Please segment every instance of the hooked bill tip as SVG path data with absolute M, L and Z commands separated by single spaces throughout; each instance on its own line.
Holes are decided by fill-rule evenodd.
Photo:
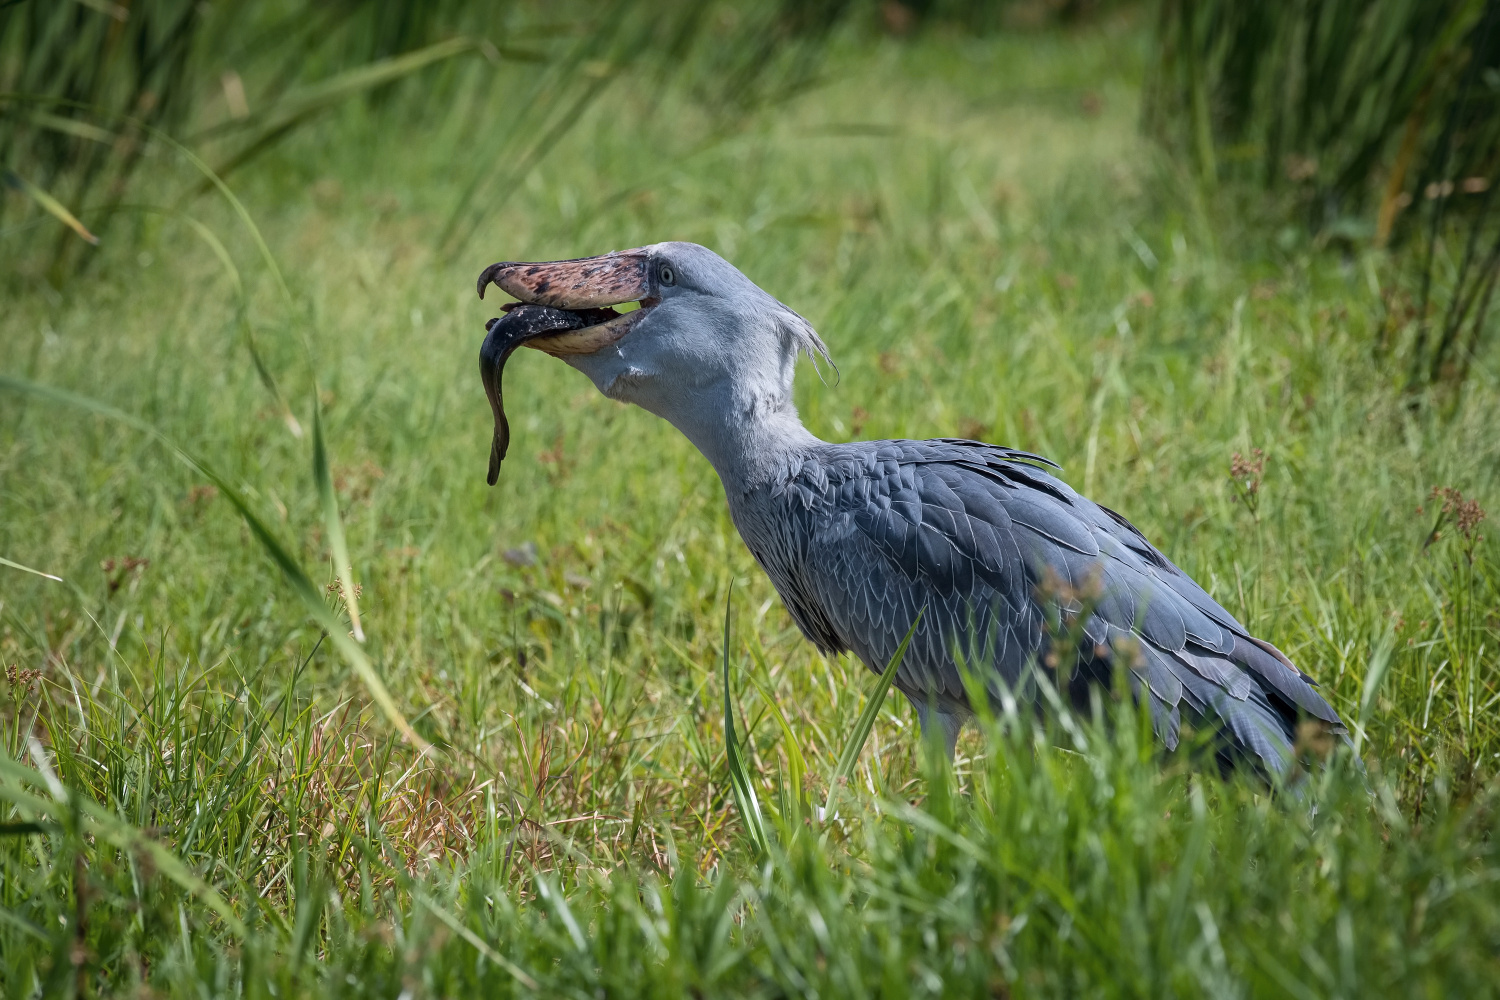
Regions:
M 487 285 L 493 282 L 497 273 L 508 265 L 508 262 L 499 262 L 486 267 L 481 273 L 478 279 L 477 286 L 478 296 L 482 299 L 484 298 Z

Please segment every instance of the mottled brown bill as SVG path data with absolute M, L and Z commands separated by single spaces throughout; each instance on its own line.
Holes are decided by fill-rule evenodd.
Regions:
M 482 299 L 488 284 L 493 283 L 512 296 L 524 302 L 571 310 L 602 307 L 642 300 L 650 295 L 649 253 L 645 248 L 612 252 L 596 257 L 538 263 L 502 262 L 488 266 L 479 277 L 478 292 Z

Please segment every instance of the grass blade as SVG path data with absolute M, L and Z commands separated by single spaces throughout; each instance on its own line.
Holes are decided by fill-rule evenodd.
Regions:
M 4 566 L 30 573 L 51 580 L 59 582 L 65 582 L 61 577 L 42 571 L 35 569 L 2 557 L 0 557 L 0 566 Z
M 253 534 L 286 578 L 309 614 L 328 635 L 330 640 L 363 683 L 371 697 L 401 734 L 423 753 L 432 752 L 432 746 L 416 733 L 400 711 L 367 655 L 325 603 L 319 590 L 289 550 L 254 511 L 245 496 L 215 470 L 177 445 L 150 424 L 115 408 L 83 396 L 10 376 L 0 375 L 0 388 L 25 393 L 88 411 L 142 431 L 166 447 L 184 464 L 209 480 L 235 507 Z
M 800 828 L 805 809 L 805 776 L 807 772 L 806 761 L 788 721 L 771 693 L 752 675 L 748 679 L 769 707 L 783 734 L 783 744 L 788 760 L 788 783 L 792 791 L 790 799 L 790 828 L 794 831 Z
M 32 114 L 31 122 L 39 127 L 104 145 L 111 145 L 119 139 L 117 135 L 96 125 L 74 119 L 39 111 Z
M 49 786 L 46 776 L 0 754 L 0 774 L 9 778 L 10 782 L 0 782 L 0 798 L 34 814 L 50 815 L 62 820 L 76 808 L 86 833 L 107 841 L 122 851 L 148 853 L 156 868 L 217 913 L 236 936 L 245 937 L 246 928 L 227 901 L 219 893 L 191 871 L 181 859 L 163 845 L 119 818 L 93 799 L 59 787 L 51 800 L 26 791 L 17 785 Z
M 301 115 L 312 109 L 322 109 L 341 102 L 359 93 L 396 80 L 416 72 L 432 64 L 478 48 L 479 44 L 475 39 L 457 37 L 435 43 L 423 48 L 339 73 L 286 98 L 283 107 L 272 107 L 278 116 Z
M 48 936 L 35 925 L 6 908 L 0 908 L 0 920 L 21 932 L 37 940 L 44 942 L 49 940 Z
M 207 228 L 195 223 L 195 228 L 229 270 L 241 300 L 240 313 L 247 344 L 254 366 L 263 384 L 273 397 L 281 412 L 283 421 L 294 438 L 301 438 L 302 430 L 276 381 L 260 355 L 249 318 L 243 283 L 222 245 Z M 247 210 L 222 179 L 200 158 L 185 146 L 159 131 L 157 137 L 173 147 L 198 169 L 229 203 L 253 239 L 263 261 L 275 280 L 284 302 L 290 308 L 293 302 L 290 290 L 272 253 Z M 304 336 L 302 342 L 305 355 L 312 356 Z
M 732 580 L 726 599 L 723 660 L 724 692 L 724 725 L 729 777 L 735 798 L 746 827 L 760 854 L 766 853 L 769 843 L 757 796 L 739 751 L 734 725 L 729 668 L 731 626 Z
M 271 395 L 284 423 L 295 438 L 301 438 L 302 430 L 274 377 L 262 359 L 248 314 L 249 308 L 241 275 L 223 243 L 213 231 L 192 216 L 180 214 L 180 218 L 202 239 L 220 262 L 232 284 L 239 306 L 239 320 L 253 365 L 262 384 Z
M 436 43 L 419 50 L 349 70 L 288 96 L 265 113 L 252 116 L 249 125 L 260 124 L 260 130 L 234 155 L 220 164 L 197 190 L 202 191 L 264 152 L 314 115 L 362 92 L 397 80 L 435 63 L 478 48 L 478 41 L 460 37 Z M 235 123 L 241 128 L 246 123 Z
M 215 187 L 229 204 L 251 237 L 265 265 L 274 279 L 284 303 L 289 309 L 295 304 L 289 287 L 267 243 L 246 208 L 224 181 L 222 177 L 187 147 L 162 131 L 136 122 L 156 138 L 175 150 L 205 177 L 205 184 Z M 258 350 L 248 315 L 248 304 L 245 300 L 243 283 L 219 241 L 207 228 L 194 224 L 198 234 L 208 242 L 215 253 L 228 268 L 241 298 L 241 320 L 252 361 L 263 384 L 275 399 L 288 430 L 296 438 L 301 439 L 302 429 L 292 412 L 274 377 L 265 364 Z M 301 339 L 305 356 L 311 359 L 310 348 L 304 335 Z
M 7 184 L 31 197 L 42 209 L 52 215 L 90 244 L 98 246 L 100 240 L 63 205 L 45 190 L 9 169 L 5 169 L 4 178 Z
M 829 783 L 828 797 L 822 813 L 825 819 L 832 817 L 835 798 L 840 785 L 846 782 L 850 776 L 882 706 L 895 675 L 899 668 L 913 636 L 925 612 L 925 607 L 915 618 L 887 666 L 882 673 L 842 751 L 834 773 Z
M 126 6 L 105 0 L 76 0 L 80 5 L 86 7 L 110 17 L 119 22 L 126 22 L 129 17 L 129 11 Z
M 1358 759 L 1367 737 L 1368 728 L 1380 689 L 1388 671 L 1394 654 L 1395 640 L 1393 635 L 1387 633 L 1376 645 L 1371 655 L 1361 690 L 1358 719 L 1354 727 L 1353 750 L 1354 756 Z
M 263 261 L 273 277 L 283 301 L 290 307 L 293 303 L 293 298 L 284 277 L 259 229 L 243 204 L 217 173 L 205 161 L 186 146 L 161 130 L 155 129 L 130 119 L 125 119 L 132 124 L 142 127 L 155 138 L 174 149 L 205 177 L 206 183 L 216 188 L 229 204 L 251 237 Z
M 313 412 L 314 444 L 313 470 L 343 600 L 348 611 L 354 638 L 362 643 L 365 637 L 361 626 L 351 563 L 339 513 L 336 492 L 331 478 L 320 414 L 321 406 L 315 393 Z
M 210 228 L 192 216 L 182 214 L 177 216 L 192 229 L 209 248 L 224 269 L 234 289 L 237 301 L 244 303 L 244 285 L 240 274 L 224 244 Z
M 280 412 L 283 421 L 294 438 L 301 438 L 303 431 L 291 410 L 275 378 L 265 363 L 259 351 L 251 323 L 242 306 L 240 319 L 245 336 L 246 343 L 253 365 L 262 384 L 271 396 Z
M 419 890 L 413 890 L 412 895 L 414 900 L 425 908 L 435 917 L 452 931 L 472 946 L 480 955 L 506 972 L 528 990 L 537 991 L 541 988 L 536 980 L 514 963 L 496 951 L 476 933 L 425 893 Z

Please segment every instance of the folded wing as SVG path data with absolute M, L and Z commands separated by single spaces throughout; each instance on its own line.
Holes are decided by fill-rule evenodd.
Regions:
M 1291 758 L 1299 717 L 1310 716 L 1343 733 L 1339 717 L 1309 679 L 1268 643 L 1258 640 L 1119 515 L 1086 499 L 1036 464 L 1038 457 L 965 440 L 871 442 L 829 447 L 804 465 L 779 493 L 788 534 L 777 558 L 756 550 L 808 638 L 829 650 L 851 649 L 872 668 L 886 663 L 921 608 L 927 610 L 895 683 L 914 700 L 931 699 L 958 712 L 968 705 L 954 654 L 992 669 L 992 688 L 1024 686 L 1029 664 L 1048 666 L 1058 621 L 1070 621 L 1082 634 L 1071 676 L 1085 680 L 1105 680 L 1123 656 L 1138 694 L 1148 700 L 1157 734 L 1170 749 L 1177 746 L 1182 716 L 1222 729 L 1230 754 L 1249 754 L 1269 768 L 1283 770 Z

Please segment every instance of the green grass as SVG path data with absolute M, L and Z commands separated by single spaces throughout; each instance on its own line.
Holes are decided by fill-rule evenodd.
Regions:
M 1467 546 L 1451 525 L 1429 546 L 1435 485 L 1493 505 L 1500 482 L 1496 358 L 1481 358 L 1455 408 L 1414 406 L 1374 358 L 1384 260 L 1322 252 L 1292 230 L 1269 239 L 1251 213 L 1203 198 L 1136 130 L 1146 37 L 1129 21 L 1065 34 L 838 43 L 819 89 L 732 128 L 678 91 L 628 76 L 616 84 L 457 256 L 436 253 L 481 118 L 395 104 L 342 107 L 233 179 L 291 289 L 287 302 L 233 209 L 208 195 L 185 209 L 226 247 L 236 278 L 181 216 L 146 213 L 112 229 L 87 277 L 53 292 L 24 261 L 6 273 L 2 373 L 78 393 L 146 421 L 237 489 L 320 586 L 336 577 L 312 451 L 315 383 L 371 661 L 434 756 L 404 744 L 225 494 L 140 430 L 34 396 L 0 392 L 0 557 L 64 577 L 60 584 L 0 565 L 0 662 L 40 676 L 0 687 L 4 743 L 0 853 L 0 993 L 489 996 L 530 989 L 568 995 L 1487 995 L 1500 980 L 1500 860 L 1494 847 L 1500 582 L 1493 539 Z M 600 398 L 574 371 L 529 351 L 509 365 L 512 453 L 494 490 L 483 485 L 490 423 L 474 359 L 493 305 L 473 298 L 473 277 L 492 260 L 573 257 L 665 239 L 703 241 L 810 319 L 833 349 L 839 376 L 801 372 L 799 406 L 823 438 L 975 435 L 1053 456 L 1076 486 L 1122 512 L 1249 626 L 1284 649 L 1362 729 L 1367 778 L 1338 761 L 1292 796 L 1198 774 L 1155 753 L 1128 704 L 1039 731 L 1014 719 L 963 739 L 954 770 L 927 764 L 909 707 L 886 701 L 834 821 L 790 837 L 792 747 L 764 695 L 775 697 L 818 802 L 876 679 L 856 662 L 822 659 L 800 636 L 734 532 L 710 467 L 664 423 Z M 732 703 L 744 760 L 776 837 L 758 860 L 726 776 L 722 635 L 732 580 Z M 1254 513 L 1235 499 L 1229 460 L 1259 447 L 1267 459 Z M 140 200 L 200 182 L 191 165 L 160 151 Z M 302 428 L 295 438 L 249 358 L 244 324 Z

